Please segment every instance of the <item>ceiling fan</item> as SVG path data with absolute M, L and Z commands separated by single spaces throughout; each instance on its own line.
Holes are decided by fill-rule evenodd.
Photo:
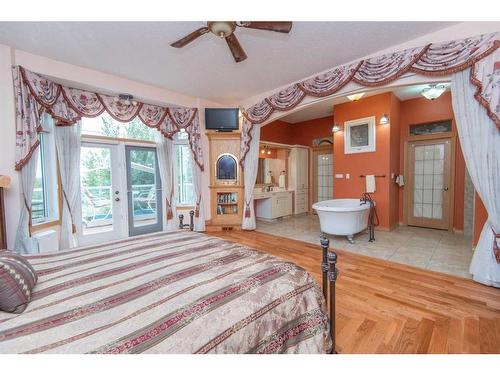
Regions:
M 181 48 L 203 35 L 209 32 L 211 32 L 221 38 L 225 39 L 234 58 L 237 63 L 245 60 L 247 56 L 234 33 L 236 27 L 241 27 L 271 31 L 283 33 L 289 33 L 292 27 L 292 22 L 270 21 L 266 22 L 262 21 L 212 21 L 207 22 L 207 26 L 200 28 L 171 44 L 172 47 Z

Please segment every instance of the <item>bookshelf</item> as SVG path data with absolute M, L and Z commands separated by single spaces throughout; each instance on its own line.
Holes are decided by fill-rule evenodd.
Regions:
M 242 169 L 239 164 L 240 150 L 240 132 L 235 132 L 227 133 L 207 132 L 207 136 L 209 140 L 210 170 L 211 212 L 211 217 L 210 221 L 207 225 L 207 230 L 236 229 L 240 229 L 243 213 L 243 180 Z

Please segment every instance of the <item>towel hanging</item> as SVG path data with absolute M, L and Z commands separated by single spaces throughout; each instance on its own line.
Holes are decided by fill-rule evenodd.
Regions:
M 376 175 L 366 175 L 365 180 L 366 178 L 366 188 L 365 192 L 369 193 L 373 193 L 376 191 L 375 176 Z

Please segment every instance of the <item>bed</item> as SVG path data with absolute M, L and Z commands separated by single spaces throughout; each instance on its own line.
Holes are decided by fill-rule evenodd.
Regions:
M 326 312 L 325 297 L 325 277 L 323 291 L 307 272 L 294 264 L 246 247 L 201 233 L 180 230 L 175 232 L 151 234 L 105 244 L 77 248 L 73 250 L 27 256 L 39 275 L 38 283 L 33 291 L 32 300 L 25 311 L 18 315 L 0 312 L 0 353 L 328 353 L 332 351 L 331 323 Z M 323 276 L 327 271 L 324 246 Z

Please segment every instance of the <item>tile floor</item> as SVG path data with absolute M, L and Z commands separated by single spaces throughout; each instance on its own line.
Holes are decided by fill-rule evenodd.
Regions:
M 335 236 L 330 236 L 330 246 L 339 249 L 392 261 L 467 278 L 471 277 L 468 271 L 472 255 L 472 238 L 470 237 L 445 231 L 423 228 L 402 226 L 390 232 L 376 231 L 375 235 L 376 241 L 372 243 L 368 242 L 368 232 L 360 233 L 354 237 L 355 244 L 350 244 L 345 237 Z M 280 219 L 272 222 L 258 221 L 257 226 L 258 231 L 312 243 L 319 244 L 319 237 L 320 229 L 318 217 L 314 215 L 303 215 L 299 216 Z

